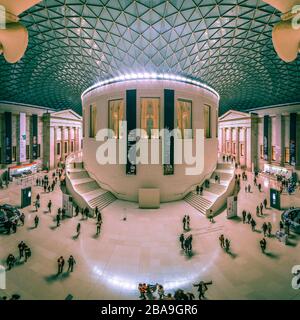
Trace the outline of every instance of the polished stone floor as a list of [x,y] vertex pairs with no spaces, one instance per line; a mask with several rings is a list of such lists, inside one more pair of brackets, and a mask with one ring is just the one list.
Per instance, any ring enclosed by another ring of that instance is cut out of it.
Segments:
[[[215,218],[215,223],[211,223],[193,208],[183,201],[162,205],[160,210],[142,210],[134,203],[116,201],[103,211],[103,224],[100,236],[96,236],[96,227],[94,219],[81,220],[81,216],[64,220],[59,228],[53,220],[57,209],[62,203],[62,194],[58,188],[52,193],[43,193],[42,188],[33,186],[33,198],[38,191],[41,195],[40,224],[36,230],[32,228],[35,215],[32,206],[23,210],[26,215],[25,227],[19,227],[16,234],[0,234],[0,263],[4,264],[8,253],[18,255],[17,244],[23,239],[32,249],[32,256],[27,263],[20,263],[7,273],[7,290],[0,290],[0,295],[20,294],[22,299],[64,299],[69,293],[76,299],[138,299],[137,283],[142,282],[163,284],[167,293],[179,288],[196,293],[192,284],[201,280],[213,282],[206,295],[208,299],[300,299],[300,291],[292,289],[291,284],[292,277],[291,270],[294,265],[300,264],[299,245],[300,236],[292,234],[288,245],[284,245],[274,237],[267,239],[267,254],[261,254],[259,242],[262,237],[261,226],[264,221],[272,223],[274,233],[278,228],[281,212],[271,209],[265,210],[263,217],[255,217],[257,224],[257,232],[252,232],[249,224],[243,224],[240,219],[228,220],[226,216],[226,210]],[[259,193],[257,189],[253,189],[253,193],[244,193],[244,181],[238,199],[238,211],[240,216],[243,209],[251,212],[254,217],[256,205],[268,195],[269,184],[267,179],[262,179],[263,192]],[[193,257],[188,257],[181,251],[178,237],[182,231],[182,219],[185,214],[189,214],[191,218],[191,232],[193,236]],[[21,186],[13,182],[7,190],[0,190],[0,203],[19,204]],[[62,254],[66,260],[71,253],[77,262],[73,273],[67,273],[57,276],[57,260]],[[220,248],[218,238],[221,233],[231,240],[232,248],[231,254],[226,253]],[[296,195],[284,196],[284,201],[291,205],[300,205],[300,196],[299,191]],[[51,214],[45,212],[49,198],[55,204]],[[80,236],[75,239],[77,222],[82,223]]]

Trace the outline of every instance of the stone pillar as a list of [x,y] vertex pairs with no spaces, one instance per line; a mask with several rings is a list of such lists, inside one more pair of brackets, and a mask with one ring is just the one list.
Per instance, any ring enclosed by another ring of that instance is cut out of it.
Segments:
[[68,129],[68,150],[67,154],[69,155],[71,152],[71,141],[72,143],[71,134],[71,127],[66,128]]
[[63,162],[65,159],[65,145],[64,147],[65,141],[65,127],[62,126],[61,129],[61,158]]
[[54,133],[53,138],[54,144],[53,142],[54,146],[53,148],[54,156],[54,167],[56,170],[57,166],[57,129],[58,128],[54,127]]
[[228,153],[232,155],[232,142],[233,144],[232,135],[232,128],[228,128],[229,132],[229,148]]
[[235,141],[236,145],[236,156],[235,154],[236,159],[236,163],[239,164],[240,164],[240,153],[239,138],[239,127],[236,127],[236,137]]
[[81,144],[80,133],[80,129],[81,128],[77,127],[77,133],[76,137],[77,145],[77,151],[80,151],[81,149]]
[[226,152],[226,128],[222,128],[222,144],[221,149],[223,154],[227,153]]

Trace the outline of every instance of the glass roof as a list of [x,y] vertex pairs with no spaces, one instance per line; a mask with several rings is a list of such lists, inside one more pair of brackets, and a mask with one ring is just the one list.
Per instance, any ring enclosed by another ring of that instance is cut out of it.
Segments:
[[141,0],[137,1],[121,0],[45,0],[21,15],[21,22],[29,29],[29,47],[21,61],[13,65],[6,63],[2,55],[0,59],[0,99],[55,108],[72,108],[81,114],[81,94],[85,89],[102,80],[133,72],[147,72],[170,73],[193,78],[208,84],[220,93],[221,99],[220,104],[222,113],[230,109],[244,110],[255,107],[300,101],[300,57],[292,63],[287,64],[280,60],[272,47],[272,28],[280,19],[280,13],[260,0]]

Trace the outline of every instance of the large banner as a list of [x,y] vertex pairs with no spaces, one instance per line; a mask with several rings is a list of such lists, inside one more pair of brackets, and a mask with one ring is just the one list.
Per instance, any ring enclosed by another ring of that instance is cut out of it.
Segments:
[[[135,161],[134,156],[132,156],[136,154],[135,150],[136,140],[136,135],[131,131],[136,129],[136,90],[127,90],[126,93],[126,108],[127,130],[127,155],[126,174],[129,175],[136,175],[136,165],[132,163],[129,159],[129,156],[131,160]],[[130,156],[130,149],[132,151]]]
[[5,128],[4,139],[4,159],[6,164],[11,164],[12,162],[12,113],[10,112],[5,112],[4,115]]
[[290,116],[290,165],[295,166],[296,164],[296,130],[297,114],[295,113],[291,113]]
[[26,160],[26,114],[24,113],[20,113],[19,118],[19,161],[21,162],[25,162]]
[[[164,92],[164,129],[168,129],[170,133],[173,131],[174,127],[174,98],[175,100],[174,90],[165,89]],[[163,140],[164,146],[164,155],[163,153],[164,161],[164,175],[173,175],[174,173],[174,138],[175,137],[167,135],[169,136],[164,136],[164,142]]]
[[37,159],[38,157],[38,116],[34,114],[33,116],[32,114],[32,159]]
[[266,115],[264,117],[264,132],[263,141],[264,159],[266,161],[268,161],[269,155],[269,117],[270,116]]

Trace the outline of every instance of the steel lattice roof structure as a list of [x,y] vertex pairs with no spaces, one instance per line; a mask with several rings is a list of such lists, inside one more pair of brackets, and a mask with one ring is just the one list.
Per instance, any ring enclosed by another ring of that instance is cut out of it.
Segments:
[[172,0],[168,1],[154,0],[45,0],[21,15],[21,22],[29,30],[29,45],[24,57],[17,64],[8,64],[1,55],[0,60],[0,100],[4,100],[37,105],[60,109],[65,108],[72,108],[81,114],[81,95],[84,90],[102,80],[132,72],[145,72],[170,73],[199,80],[213,87],[221,95],[220,108],[221,113],[231,109],[244,110],[257,107],[300,101],[300,58],[288,64],[280,60],[273,48],[272,39],[272,28],[280,19],[280,13],[260,0]]

